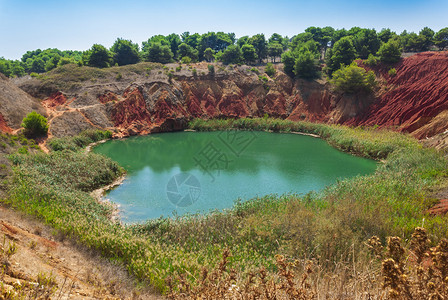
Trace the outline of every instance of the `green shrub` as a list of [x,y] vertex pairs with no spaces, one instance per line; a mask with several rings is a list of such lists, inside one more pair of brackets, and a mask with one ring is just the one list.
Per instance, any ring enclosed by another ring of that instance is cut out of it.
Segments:
[[192,72],[193,76],[197,76],[197,72],[196,68],[193,68]]
[[176,72],[180,72],[182,68],[183,67],[180,66],[176,67]]
[[254,67],[253,67],[249,70],[252,72],[258,75],[260,73],[258,69]]
[[395,68],[391,68],[388,72],[389,76],[392,77],[396,76],[397,72]]
[[182,56],[181,62],[184,64],[190,64],[192,60],[191,59],[189,56],[184,56],[183,58]]
[[214,75],[215,71],[215,67],[212,65],[208,65],[208,68],[209,74]]
[[269,63],[266,65],[265,72],[269,77],[273,77],[275,75],[276,71],[272,63]]
[[80,149],[85,147],[91,143],[97,142],[103,140],[112,138],[112,133],[109,131],[105,131],[93,129],[89,129],[80,133],[79,135],[73,137],[53,138],[48,141],[47,144],[50,149],[54,151],[61,151],[65,150],[72,151],[76,151]]
[[375,66],[377,65],[379,61],[378,57],[377,57],[370,53],[368,57],[364,62],[366,65],[371,66]]
[[46,135],[48,131],[48,127],[47,120],[45,117],[41,115],[36,112],[30,112],[23,120],[21,126],[25,129],[24,133],[29,137],[35,137],[42,136]]
[[348,93],[371,92],[376,85],[376,80],[373,71],[368,72],[363,68],[359,67],[355,62],[350,65],[337,70],[333,73],[333,77],[330,82],[334,86],[335,90],[342,92]]

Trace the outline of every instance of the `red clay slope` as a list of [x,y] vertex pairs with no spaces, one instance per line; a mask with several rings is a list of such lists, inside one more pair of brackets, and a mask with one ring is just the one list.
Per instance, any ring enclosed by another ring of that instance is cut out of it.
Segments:
[[[392,78],[386,74],[382,74],[387,80],[392,89],[384,94],[362,114],[346,122],[346,124],[355,125],[378,125],[382,127],[391,127],[398,130],[412,133],[418,138],[424,138],[431,129],[423,130],[417,130],[426,125],[435,117],[444,111],[448,109],[448,52],[425,52],[404,59],[396,65],[397,75]],[[444,128],[438,128],[437,131],[445,130],[448,126],[447,122]]]

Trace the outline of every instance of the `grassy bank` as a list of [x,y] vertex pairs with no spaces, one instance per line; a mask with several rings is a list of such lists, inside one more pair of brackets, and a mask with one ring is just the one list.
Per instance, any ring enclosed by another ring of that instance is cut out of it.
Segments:
[[[431,149],[425,149],[412,137],[392,132],[367,129],[351,129],[346,127],[268,119],[242,119],[238,120],[194,120],[189,127],[196,130],[223,130],[227,129],[289,131],[317,134],[335,147],[358,155],[383,160],[375,174],[340,181],[321,192],[300,196],[296,195],[266,196],[235,204],[233,209],[201,216],[187,216],[174,219],[160,219],[137,225],[123,226],[109,221],[110,209],[97,203],[88,193],[94,189],[111,182],[124,171],[114,162],[99,155],[80,151],[85,144],[73,142],[80,138],[53,141],[49,144],[53,150],[50,154],[16,154],[11,157],[14,167],[14,179],[6,203],[42,219],[56,228],[62,235],[72,237],[84,245],[98,250],[105,256],[123,263],[141,280],[148,281],[163,293],[167,288],[166,278],[183,274],[183,281],[194,286],[200,284],[203,267],[211,269],[220,262],[222,253],[227,249],[232,255],[226,259],[226,273],[233,268],[239,275],[230,280],[241,285],[254,269],[265,267],[268,277],[273,276],[282,266],[275,254],[283,254],[289,260],[313,259],[323,274],[343,269],[345,274],[353,274],[365,268],[369,259],[364,242],[374,234],[384,240],[387,235],[397,235],[407,239],[423,221],[434,243],[446,236],[448,225],[445,217],[429,217],[424,212],[435,202],[430,197],[431,191],[445,182],[448,164],[442,155]],[[360,279],[353,275],[340,278],[340,284],[349,289],[349,283]]]

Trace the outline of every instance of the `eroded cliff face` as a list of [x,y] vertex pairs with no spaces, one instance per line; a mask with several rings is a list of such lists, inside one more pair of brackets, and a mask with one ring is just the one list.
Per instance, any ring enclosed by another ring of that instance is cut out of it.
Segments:
[[[42,104],[46,109],[49,116],[50,135],[58,137],[76,134],[88,128],[108,129],[113,131],[115,136],[120,137],[155,132],[180,130],[186,127],[188,120],[196,118],[260,117],[266,114],[273,117],[325,122],[338,122],[354,115],[359,108],[346,109],[345,106],[353,106],[359,99],[348,97],[335,96],[324,81],[293,81],[279,69],[273,78],[262,78],[247,66],[235,67],[220,67],[213,75],[208,72],[207,64],[194,64],[196,72],[185,70],[170,78],[166,72],[156,71],[144,76],[125,77],[120,81],[104,79],[93,82],[86,82],[73,88],[55,91],[34,79],[20,84],[22,88],[37,97],[42,98]],[[50,91],[49,95],[44,95]]]
[[376,125],[410,133],[420,139],[433,136],[448,129],[448,52],[424,52],[404,59],[395,66],[398,75],[392,77],[387,74],[387,69],[383,67],[375,71],[387,81],[386,91],[364,111],[345,123],[352,125]]
[[10,133],[20,128],[23,119],[29,112],[34,111],[45,115],[45,111],[41,104],[35,99],[13,84],[5,77],[0,72],[0,131]]
[[300,80],[293,80],[278,69],[275,76],[264,78],[246,66],[227,67],[215,65],[216,73],[209,73],[206,63],[195,64],[189,68],[184,67],[181,71],[175,71],[176,63],[141,74],[124,75],[120,80],[104,77],[85,81],[80,84],[66,84],[67,88],[54,90],[36,79],[20,83],[20,87],[34,96],[42,99],[42,104],[46,109],[50,119],[50,135],[59,136],[73,135],[88,128],[111,129],[117,137],[183,129],[191,118],[260,117],[266,115],[297,121],[301,120],[352,125],[375,125],[413,133],[418,139],[438,134],[448,129],[448,56],[446,52],[439,53],[422,53],[405,59],[396,65],[397,75],[391,78],[387,73],[388,67],[379,67],[375,70],[382,83],[383,89],[374,95],[342,95],[334,93],[328,83],[323,80],[312,81]]

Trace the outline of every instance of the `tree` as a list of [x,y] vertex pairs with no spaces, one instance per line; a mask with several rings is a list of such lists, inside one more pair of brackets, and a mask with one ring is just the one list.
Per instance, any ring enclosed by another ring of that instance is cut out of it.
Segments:
[[51,58],[51,59],[46,62],[45,67],[45,71],[47,71],[47,72],[57,67],[59,62],[62,56],[56,55]]
[[204,57],[207,62],[212,62],[214,59],[215,51],[210,48],[206,48],[204,52]]
[[280,57],[283,52],[283,46],[279,43],[275,42],[268,45],[268,56],[270,56],[273,60],[274,64],[275,63],[276,57]]
[[11,65],[10,61],[3,58],[3,57],[1,58],[0,59],[0,73],[4,74],[6,77],[10,77],[12,73],[11,70]]
[[299,52],[298,55],[297,59],[295,60],[294,69],[294,74],[300,78],[311,79],[318,77],[318,62],[314,54],[310,51],[306,49],[306,50]]
[[245,63],[250,64],[255,62],[257,58],[257,56],[256,51],[254,46],[250,44],[244,44],[241,49],[243,58]]
[[181,43],[179,46],[178,51],[178,57],[182,59],[184,57],[188,57],[193,61],[197,61],[198,59],[198,51],[189,45],[185,43]]
[[171,51],[172,51],[174,58],[177,58],[178,56],[177,52],[179,46],[182,42],[178,34],[172,33],[166,37],[166,40],[169,42]]
[[113,53],[113,61],[120,66],[130,64],[134,64],[140,61],[139,48],[137,44],[133,44],[131,40],[126,40],[118,38],[109,50]]
[[348,36],[342,38],[333,45],[335,46],[331,49],[331,53],[327,63],[327,67],[330,75],[339,68],[343,65],[350,65],[352,61],[356,58],[356,51],[352,41],[352,38]]
[[380,48],[378,52],[378,56],[379,56],[381,61],[388,64],[392,64],[398,62],[401,58],[401,49],[400,45],[397,40],[389,40],[388,42],[383,44]]
[[433,45],[433,41],[435,33],[433,30],[428,27],[424,27],[419,33],[419,36],[424,36],[425,38],[425,42],[423,47],[425,51],[430,49],[431,45]]
[[407,37],[407,43],[405,47],[407,51],[414,51],[419,52],[428,50],[427,49],[427,37],[424,35],[416,35],[418,34],[411,32]]
[[292,77],[294,76],[295,57],[291,51],[287,51],[283,53],[281,57],[281,60],[284,65],[284,72],[288,75]]
[[230,45],[222,54],[220,58],[223,63],[226,64],[234,64],[241,63],[243,60],[243,55],[240,47],[236,45]]
[[45,72],[45,63],[43,59],[39,57],[36,57],[32,62],[31,69],[30,67],[30,72],[41,73]]
[[102,68],[109,67],[110,65],[112,56],[110,52],[103,46],[99,44],[94,44],[91,49],[87,51],[85,57],[86,61],[85,61],[88,66]]
[[448,27],[445,27],[436,33],[435,38],[434,36],[435,44],[442,50],[444,50],[448,45]]
[[265,72],[269,77],[273,77],[276,73],[276,71],[272,63],[267,63],[266,67],[265,68]]
[[398,35],[394,32],[390,30],[392,29],[387,28],[383,28],[378,34],[378,38],[382,41],[380,42],[386,43],[391,39],[397,36]]
[[237,45],[241,48],[243,45],[248,43],[249,41],[249,36],[244,36],[240,37],[237,41]]
[[360,29],[354,37],[353,42],[357,52],[358,57],[364,59],[368,58],[369,54],[376,54],[380,47],[381,42],[377,35],[376,31],[373,29]]
[[23,63],[22,63],[19,61],[14,61],[11,66],[11,75],[13,75],[19,77],[24,76],[26,73],[24,66],[23,68]]
[[30,113],[23,119],[21,126],[25,129],[24,133],[29,137],[36,137],[46,135],[48,131],[48,128],[47,119],[43,116],[34,111]]
[[264,34],[258,34],[251,37],[248,42],[255,47],[256,53],[260,62],[262,62],[263,59],[266,58],[267,52],[267,43]]
[[330,82],[334,86],[335,90],[342,92],[349,93],[371,92],[376,84],[375,76],[372,70],[368,72],[363,68],[359,67],[354,61],[351,65],[345,66],[339,69],[334,72],[333,77]]
[[144,56],[146,61],[162,63],[163,64],[167,63],[172,62],[173,58],[173,54],[169,46],[167,45],[163,45],[159,43],[153,43],[146,47],[147,51],[143,54]]

